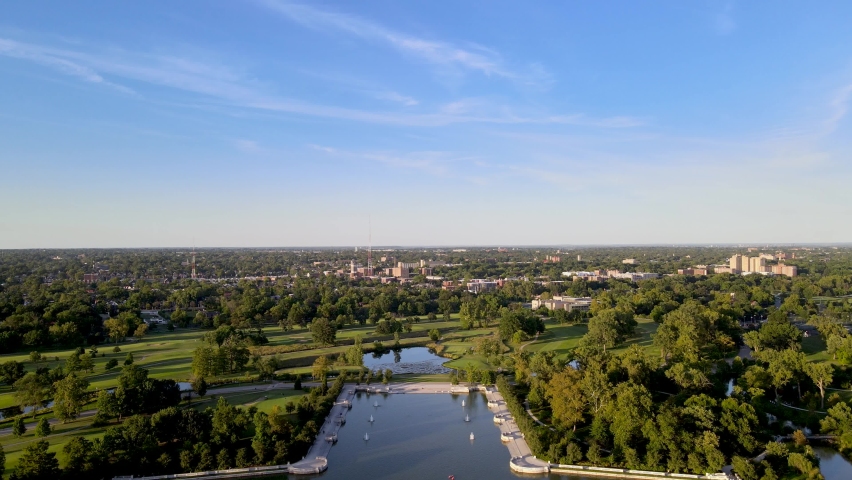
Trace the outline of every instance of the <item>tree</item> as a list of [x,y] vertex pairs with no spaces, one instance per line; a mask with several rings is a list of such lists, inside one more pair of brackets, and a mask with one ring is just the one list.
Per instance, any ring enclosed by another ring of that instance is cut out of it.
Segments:
[[35,432],[36,436],[41,437],[45,437],[51,434],[52,430],[48,420],[46,417],[42,417],[37,424]]
[[94,364],[93,357],[87,354],[79,355],[80,363],[80,370],[90,373],[93,373],[94,369]]
[[111,318],[103,322],[103,327],[107,330],[109,338],[111,338],[115,344],[125,339],[129,330],[127,322],[118,318]]
[[312,368],[312,373],[313,377],[323,383],[325,382],[330,368],[330,363],[328,359],[325,355],[320,355],[314,362]]
[[206,395],[208,387],[205,377],[203,376],[197,376],[192,379],[191,386],[198,396],[202,398]]
[[546,394],[551,406],[553,419],[557,423],[576,430],[576,424],[582,421],[586,403],[585,397],[580,386],[582,375],[579,371],[569,367],[553,376],[546,386]]
[[833,374],[834,370],[832,364],[825,362],[820,362],[816,363],[809,363],[805,364],[805,372],[819,389],[821,398],[821,408],[825,409],[825,390],[826,386],[830,385],[833,379]]
[[437,329],[432,329],[428,332],[430,340],[437,342],[440,338],[441,335],[439,330]]
[[321,345],[334,345],[336,334],[336,328],[327,318],[315,318],[311,324],[311,330],[314,342]]
[[77,417],[86,399],[86,390],[90,384],[85,378],[79,378],[72,373],[63,379],[54,383],[54,415],[64,423]]
[[146,334],[148,330],[148,326],[147,324],[143,322],[138,325],[134,332],[134,335],[136,338],[141,340]]
[[19,438],[24,435],[27,429],[23,417],[18,416],[13,420],[12,429],[13,436]]
[[46,440],[41,440],[27,446],[24,450],[12,475],[11,479],[22,480],[43,480],[59,478],[61,472],[59,468],[59,463],[54,453],[48,452],[49,444]]
[[63,452],[65,456],[66,462],[64,470],[66,474],[70,474],[75,478],[86,478],[88,473],[93,469],[92,461],[93,451],[93,443],[84,437],[76,436],[71,439],[63,448]]
[[30,372],[20,379],[14,384],[15,391],[14,395],[22,409],[26,407],[32,407],[33,417],[37,411],[47,399],[49,394],[49,385],[46,380],[46,376]]
[[118,366],[118,362],[115,358],[111,358],[105,365],[105,370],[108,371]]
[[72,352],[66,360],[65,362],[64,369],[66,373],[72,373],[81,370],[81,363],[79,355],[75,352]]
[[839,443],[841,451],[852,448],[852,409],[844,402],[842,402],[828,409],[826,418],[820,420],[820,430],[824,434],[836,435]]
[[23,363],[12,360],[13,361],[8,361],[0,365],[0,382],[11,385],[24,376],[26,372]]

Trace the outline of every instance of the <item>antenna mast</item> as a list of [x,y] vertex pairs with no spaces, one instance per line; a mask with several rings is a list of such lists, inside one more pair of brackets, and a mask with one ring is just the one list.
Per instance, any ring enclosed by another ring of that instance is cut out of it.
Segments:
[[191,254],[192,255],[191,260],[191,278],[193,279],[197,279],[196,266],[196,253],[194,245]]

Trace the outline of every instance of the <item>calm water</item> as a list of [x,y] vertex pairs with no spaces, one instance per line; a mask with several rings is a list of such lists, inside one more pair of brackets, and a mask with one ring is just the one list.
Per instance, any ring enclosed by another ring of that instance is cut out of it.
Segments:
[[445,368],[442,364],[449,360],[432,353],[427,347],[414,347],[402,349],[398,352],[391,351],[381,355],[371,354],[365,354],[363,358],[364,366],[373,370],[384,370],[389,369],[396,374],[427,373],[450,373],[449,369]]
[[[332,448],[328,458],[330,468],[323,474],[315,477],[323,480],[380,479],[445,479],[452,474],[459,480],[536,478],[548,480],[546,476],[518,476],[509,469],[509,451],[500,441],[499,430],[493,422],[493,415],[487,408],[485,396],[479,393],[470,395],[428,394],[358,395],[354,401],[345,426],[340,431],[338,444]],[[550,475],[551,480],[569,477]],[[476,438],[472,442],[469,438],[471,431]],[[368,422],[370,414],[375,418],[373,423]],[[464,422],[466,414],[470,416],[470,422]],[[364,440],[365,433],[369,433],[369,441]],[[463,399],[467,407],[461,407]],[[377,401],[380,407],[372,406]],[[574,480],[582,477],[570,477]]]
[[852,463],[835,450],[827,447],[814,447],[815,452],[820,459],[820,469],[826,480],[847,480],[852,478]]

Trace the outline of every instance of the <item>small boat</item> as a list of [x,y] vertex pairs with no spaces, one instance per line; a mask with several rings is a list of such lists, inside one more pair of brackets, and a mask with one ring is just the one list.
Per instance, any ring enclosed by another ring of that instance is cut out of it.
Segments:
[[368,433],[365,433],[364,440],[367,441],[369,440],[369,436]]
[[465,400],[463,400],[462,403],[462,407],[465,407]]
[[380,405],[376,402],[374,402],[374,407],[378,407]]
[[465,422],[470,422],[470,420],[469,415],[466,415],[465,420]]
[[455,480],[455,479],[454,475],[449,475],[448,478],[448,480]]
[[370,423],[374,422],[374,419],[372,415],[371,415],[369,419],[369,421]]
[[471,442],[473,439],[474,441],[474,436],[473,432],[471,432],[470,437]]

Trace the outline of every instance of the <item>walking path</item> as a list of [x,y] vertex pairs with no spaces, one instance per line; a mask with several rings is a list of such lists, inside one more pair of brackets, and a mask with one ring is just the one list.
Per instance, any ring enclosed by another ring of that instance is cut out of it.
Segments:
[[326,470],[328,466],[327,456],[332,446],[337,440],[337,434],[346,420],[347,413],[350,411],[355,392],[353,387],[345,385],[329,413],[316,439],[304,459],[289,466],[288,473],[293,474],[311,474],[320,473]]
[[486,387],[486,395],[488,405],[495,413],[494,421],[498,424],[501,434],[501,439],[507,446],[511,455],[510,468],[518,473],[547,473],[551,470],[549,463],[536,458],[532,453],[514,419],[509,412],[502,396],[495,387]]

